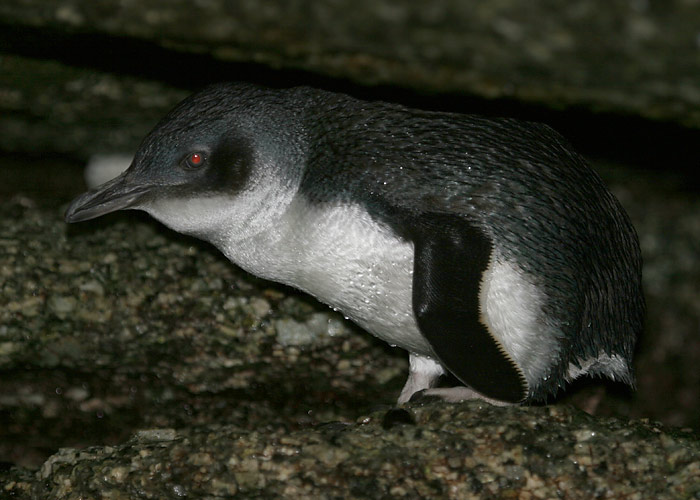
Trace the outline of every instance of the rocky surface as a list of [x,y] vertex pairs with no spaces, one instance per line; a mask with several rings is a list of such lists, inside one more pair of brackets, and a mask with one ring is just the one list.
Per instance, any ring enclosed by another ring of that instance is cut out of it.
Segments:
[[648,423],[595,419],[570,408],[502,408],[472,402],[455,405],[433,404],[371,413],[350,424],[334,423],[297,431],[276,428],[254,433],[231,424],[183,430],[157,429],[141,431],[124,444],[81,450],[65,449],[48,459],[34,478],[23,475],[5,485],[4,492],[16,498],[227,498],[233,496],[275,498],[448,498],[452,499],[549,498],[586,499],[652,498],[659,499],[696,498],[700,491],[700,442],[687,433],[670,434],[664,429]]
[[[548,498],[558,488],[571,498],[614,497],[634,491],[659,491],[663,498],[693,498],[699,482],[698,434],[627,419],[653,419],[672,426],[698,429],[700,406],[697,399],[700,302],[700,200],[670,176],[598,165],[633,218],[642,242],[649,315],[637,358],[638,390],[634,395],[613,384],[577,383],[555,408],[494,408],[484,405],[455,406],[435,404],[409,407],[409,415],[389,411],[406,377],[405,354],[371,338],[322,305],[290,289],[253,278],[233,266],[209,246],[171,232],[135,211],[69,227],[60,218],[80,171],[79,164],[30,164],[37,179],[26,179],[27,165],[12,156],[0,162],[9,187],[0,197],[0,249],[0,461],[20,467],[4,471],[0,484],[18,498],[75,498],[126,490],[124,498],[175,496],[179,490],[197,497],[235,491],[275,495],[287,488],[302,495],[375,497],[391,494],[414,497],[426,494],[494,496],[510,491]],[[57,170],[69,175],[63,187],[51,179]],[[589,418],[565,405],[577,406],[598,417]],[[673,489],[659,487],[671,476]]]
[[0,6],[0,148],[7,150],[79,152],[83,155],[117,148],[131,150],[156,119],[188,90],[215,81],[230,79],[259,80],[272,84],[321,83],[336,89],[345,81],[368,86],[391,86],[394,96],[398,87],[427,93],[456,94],[531,103],[551,108],[574,108],[645,117],[700,128],[700,7],[696,0],[669,0],[661,3],[638,0],[542,2],[444,0],[428,4],[391,0],[321,2],[268,2],[211,0],[205,2],[175,1],[69,0],[56,4],[39,0],[4,0]]
[[0,150],[21,152],[33,156],[60,153],[86,158],[92,154],[119,151],[134,151],[140,140],[166,111],[187,95],[186,91],[156,81],[66,65],[56,61],[41,60],[0,53]]

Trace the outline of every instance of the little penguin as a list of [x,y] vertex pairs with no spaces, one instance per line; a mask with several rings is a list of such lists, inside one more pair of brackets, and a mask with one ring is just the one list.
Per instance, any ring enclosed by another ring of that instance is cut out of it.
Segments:
[[[544,401],[581,375],[605,376],[634,386],[631,360],[644,315],[639,241],[627,214],[599,177],[560,135],[546,125],[516,120],[413,109],[394,103],[364,101],[347,95],[306,87],[275,89],[244,83],[223,83],[210,86],[183,100],[144,138],[126,172],[73,200],[64,217],[69,223],[87,220],[121,209],[141,209],[174,230],[211,242],[232,262],[254,275],[299,288],[339,311],[372,334],[409,352],[409,377],[397,401],[402,404],[418,393],[455,401],[476,397],[504,405]],[[465,386],[436,388],[439,376],[450,373]]]

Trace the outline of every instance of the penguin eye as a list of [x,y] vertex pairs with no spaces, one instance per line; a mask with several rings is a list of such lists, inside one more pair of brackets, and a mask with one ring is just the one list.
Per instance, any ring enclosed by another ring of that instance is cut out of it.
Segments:
[[183,163],[186,168],[191,169],[197,169],[202,167],[205,163],[206,158],[203,152],[190,152],[185,158]]

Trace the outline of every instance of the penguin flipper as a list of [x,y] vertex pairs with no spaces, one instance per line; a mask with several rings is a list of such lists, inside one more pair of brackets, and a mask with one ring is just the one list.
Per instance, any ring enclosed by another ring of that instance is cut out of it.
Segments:
[[413,309],[420,330],[429,343],[440,362],[462,382],[487,397],[513,403],[523,402],[528,395],[528,385],[521,370],[481,320],[479,297],[482,276],[488,267],[493,247],[489,238],[481,231],[464,220],[448,216],[432,216],[421,222],[414,237]]

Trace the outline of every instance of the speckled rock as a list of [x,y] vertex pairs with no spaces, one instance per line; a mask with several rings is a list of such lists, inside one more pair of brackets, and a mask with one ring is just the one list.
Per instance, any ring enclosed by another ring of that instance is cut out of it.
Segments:
[[[157,429],[141,432],[119,446],[63,449],[45,461],[35,480],[22,476],[5,484],[4,493],[15,498],[218,498],[231,496],[277,498],[433,498],[612,499],[623,498],[688,499],[700,496],[700,442],[691,433],[671,433],[657,424],[596,419],[568,407],[526,408],[499,408],[475,402],[456,405],[434,404],[371,413],[350,424],[333,423],[291,432],[276,430],[253,432],[230,425],[181,430]],[[392,414],[399,412],[409,416],[392,425]]]
[[60,153],[86,157],[96,153],[133,151],[143,137],[168,110],[187,95],[187,91],[142,77],[137,77],[63,64],[57,61],[36,59],[0,52],[0,151],[21,151],[36,154],[40,152]]
[[[314,75],[368,85],[393,85],[427,92],[456,93],[489,98],[505,98],[557,108],[570,107],[646,117],[700,128],[700,74],[699,41],[700,9],[696,1],[596,0],[522,2],[515,0],[443,0],[429,3],[391,0],[316,2],[268,1],[263,9],[256,0],[235,1],[147,0],[143,2],[116,0],[63,0],[59,5],[41,0],[3,0],[0,9],[0,147],[8,150],[81,152],[132,151],[143,130],[172,103],[180,87],[194,88],[219,79],[263,79],[273,84],[289,80],[313,81]],[[269,74],[263,68],[286,70],[286,74]]]

